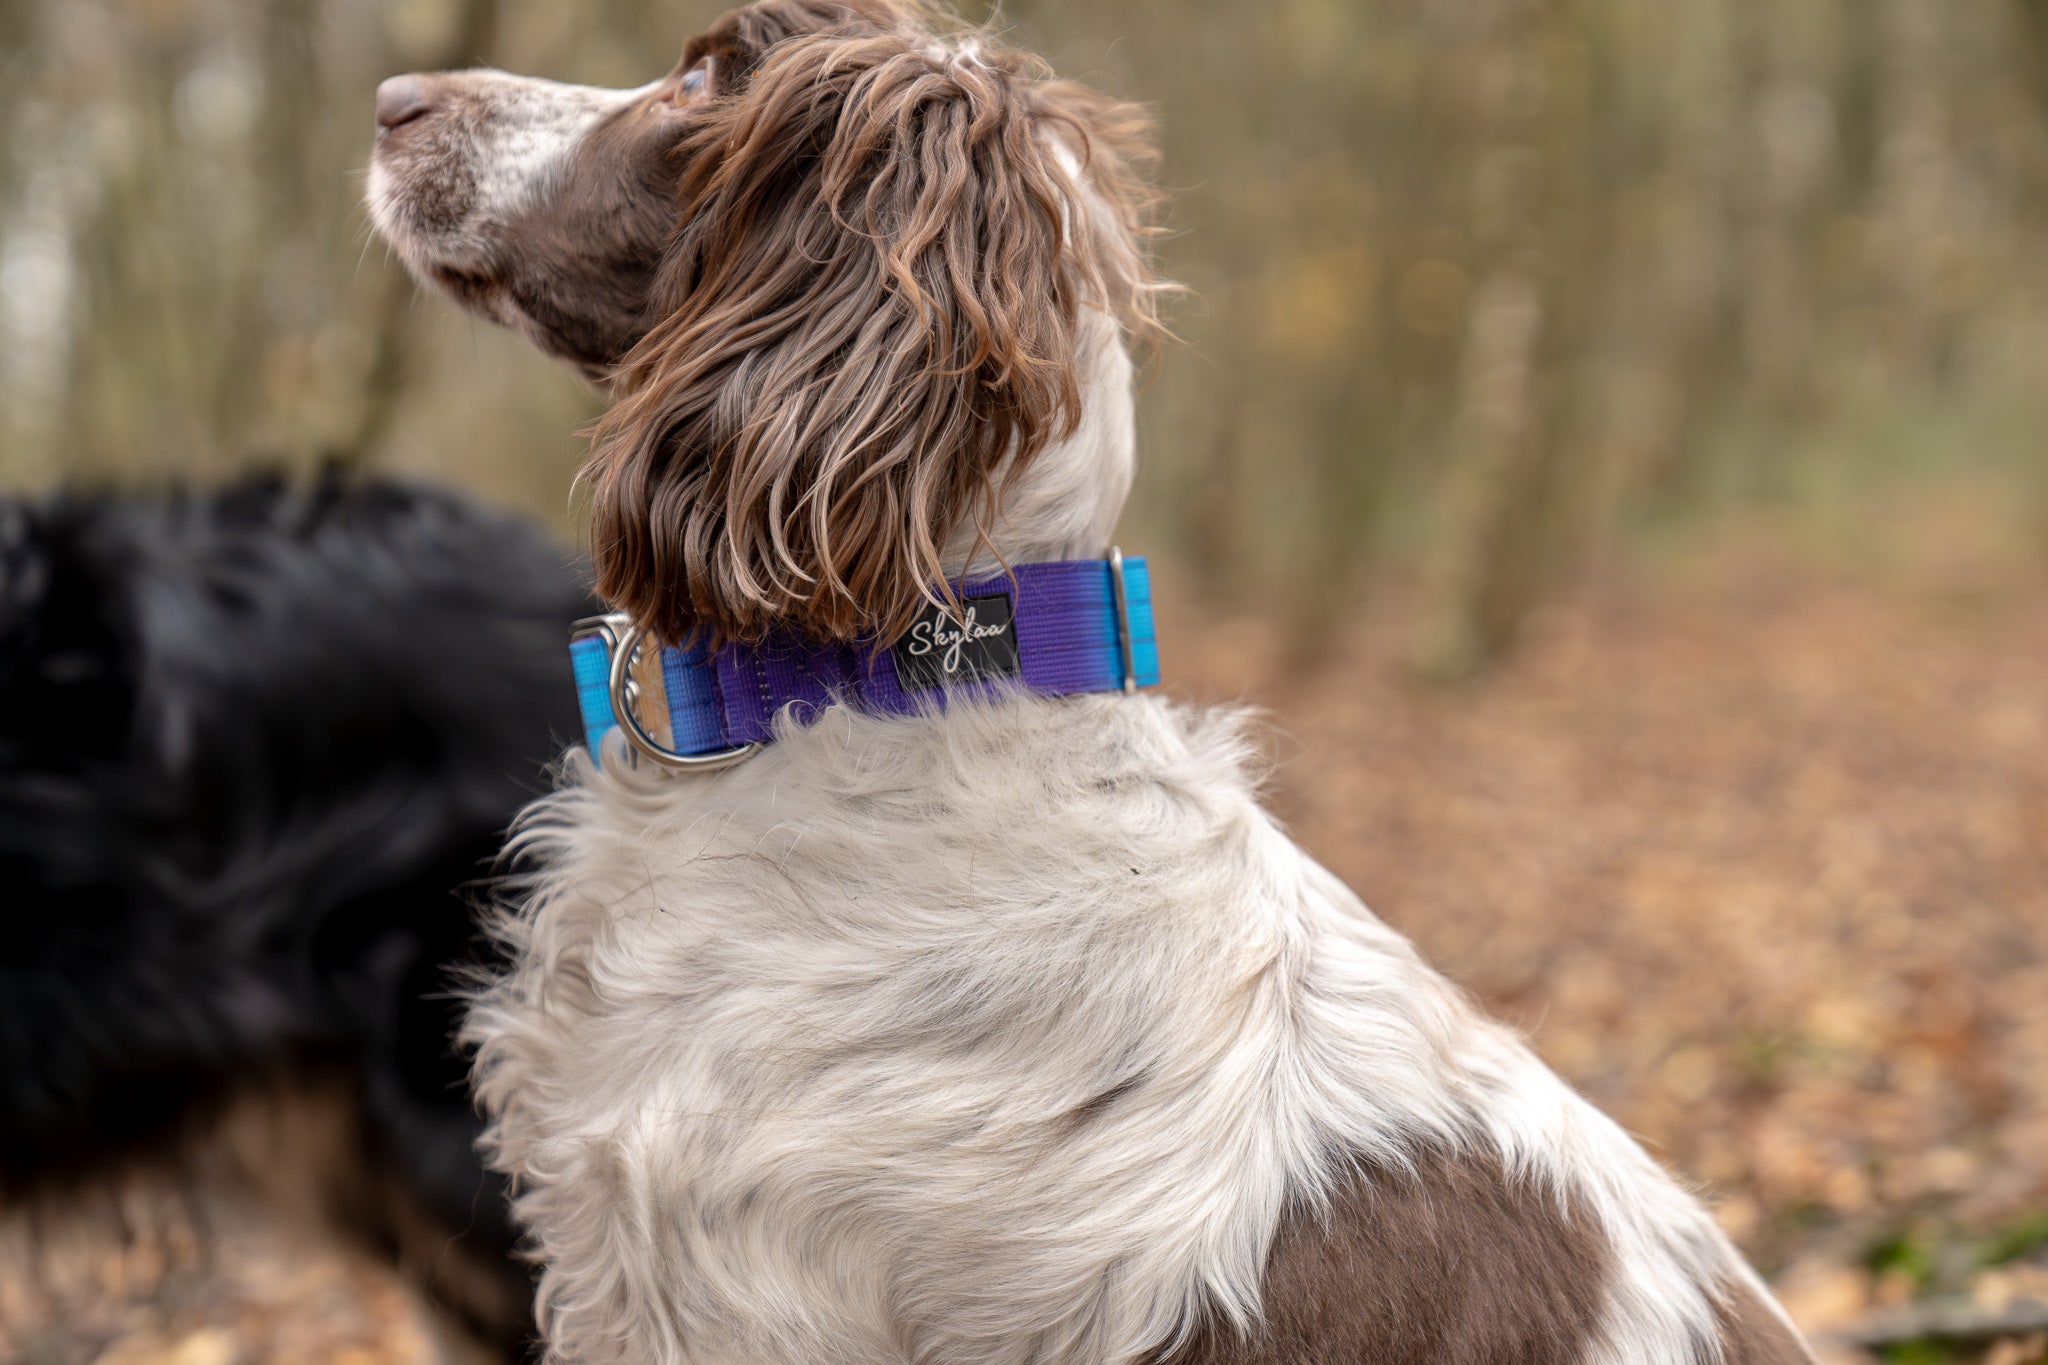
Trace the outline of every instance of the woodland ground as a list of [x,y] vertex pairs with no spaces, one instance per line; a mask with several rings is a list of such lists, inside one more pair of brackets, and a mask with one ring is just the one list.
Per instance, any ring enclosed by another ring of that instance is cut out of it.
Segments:
[[[1770,537],[1730,533],[1709,549],[1654,563],[1544,616],[1515,658],[1485,677],[1452,686],[1425,681],[1412,666],[1416,622],[1396,591],[1334,633],[1313,669],[1257,621],[1165,604],[1167,667],[1184,696],[1253,696],[1267,708],[1272,800],[1299,837],[1451,975],[1529,1033],[1545,1058],[1716,1199],[1722,1218],[1815,1334],[1831,1334],[1940,1304],[1975,1320],[2048,1299],[2048,610],[2048,565],[1976,547],[1965,520],[1907,567],[1802,559]],[[451,1357],[427,1313],[383,1271],[236,1198],[204,1194],[222,1208],[203,1237],[175,1218],[140,1236],[85,1233],[50,1295],[0,1280],[0,1359],[112,1365],[396,1365]],[[1915,1343],[1886,1347],[1886,1360],[2020,1363],[2048,1359],[2048,1334],[2022,1331],[1960,1347]],[[1874,1359],[1842,1345],[1833,1360]]]

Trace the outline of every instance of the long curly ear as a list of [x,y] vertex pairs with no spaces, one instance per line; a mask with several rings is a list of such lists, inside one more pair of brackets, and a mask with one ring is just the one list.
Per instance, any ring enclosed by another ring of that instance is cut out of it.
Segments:
[[1049,77],[1035,62],[982,37],[938,36],[927,18],[877,20],[870,5],[834,30],[795,36],[768,51],[739,87],[705,100],[682,146],[681,229],[655,294],[660,321],[621,366],[585,472],[593,493],[592,540],[602,594],[668,640],[708,627],[716,637],[750,639],[782,626],[831,640],[900,630],[941,577],[940,547],[965,526],[990,527],[1004,491],[1043,448],[1073,431],[1081,404],[1076,362],[1082,308],[1102,307],[1141,331],[1154,323],[1140,244],[1147,198],[1128,169],[1141,150],[1143,122],[1130,109]]

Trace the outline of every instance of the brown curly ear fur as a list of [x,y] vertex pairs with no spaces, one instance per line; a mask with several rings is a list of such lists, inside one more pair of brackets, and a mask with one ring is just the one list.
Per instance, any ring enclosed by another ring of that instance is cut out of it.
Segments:
[[902,0],[757,0],[721,16],[711,28],[687,41],[680,66],[687,69],[707,60],[714,74],[713,86],[730,93],[744,86],[769,50],[792,37],[829,31],[858,22],[888,28],[898,22]]
[[[988,530],[1004,492],[1046,445],[1072,432],[1079,415],[1078,332],[1083,307],[1105,308],[1140,333],[1156,327],[1140,221],[1151,200],[1128,169],[1145,155],[1142,118],[978,34],[946,33],[923,7],[859,3],[835,27],[789,36],[713,86],[684,138],[679,233],[657,284],[652,313],[662,319],[622,363],[585,472],[593,493],[592,540],[602,594],[669,641],[706,627],[718,638],[755,639],[778,627],[836,640],[900,630],[942,577],[940,547],[966,523]],[[716,28],[703,47],[717,59]]]

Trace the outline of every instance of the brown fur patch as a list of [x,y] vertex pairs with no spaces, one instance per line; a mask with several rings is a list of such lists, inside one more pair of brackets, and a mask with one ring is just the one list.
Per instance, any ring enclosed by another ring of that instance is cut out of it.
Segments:
[[990,527],[1001,495],[1043,448],[1071,432],[1080,416],[1079,338],[1084,308],[1108,310],[1141,336],[1153,327],[1153,293],[1140,247],[1150,197],[1129,169],[1148,155],[1138,113],[1050,75],[1042,64],[984,34],[972,38],[908,1],[845,7],[765,3],[735,13],[686,50],[685,62],[707,61],[710,96],[693,106],[679,148],[678,234],[653,286],[649,331],[612,376],[613,407],[599,423],[586,473],[593,492],[591,540],[600,594],[671,641],[706,627],[717,638],[755,639],[789,626],[824,640],[899,632],[942,577],[941,547],[964,526]]
[[1716,1311],[1726,1365],[1815,1365],[1816,1358],[1809,1347],[1752,1286],[1743,1282],[1723,1286],[1724,1297]]
[[645,334],[647,300],[676,220],[671,198],[680,173],[672,161],[677,122],[667,106],[672,93],[666,89],[610,114],[580,143],[557,190],[539,210],[505,225],[499,243],[501,286],[529,323],[528,332],[546,352],[579,365],[595,378],[603,375]]
[[1606,1296],[1612,1253],[1588,1214],[1567,1210],[1555,1193],[1535,1183],[1511,1180],[1492,1153],[1417,1152],[1413,1173],[1362,1164],[1333,1191],[1326,1217],[1300,1209],[1284,1217],[1269,1255],[1262,1288],[1265,1323],[1253,1336],[1241,1336],[1227,1322],[1204,1321],[1180,1350],[1157,1358],[1161,1365],[1419,1365],[1577,1365],[1593,1345]]
[[[887,7],[878,0],[768,0],[725,15],[711,31],[691,40],[666,82],[648,98],[608,115],[577,148],[559,188],[533,212],[506,225],[499,241],[500,269],[487,283],[518,306],[532,338],[549,354],[575,364],[602,382],[657,319],[648,313],[662,256],[677,231],[680,125],[676,116],[685,74],[701,66],[706,74],[706,92],[729,98],[741,90],[766,51],[791,37],[824,31],[866,15],[885,22]],[[490,317],[494,309],[445,273],[435,276],[458,300]],[[460,83],[459,76],[434,79]]]
[[742,88],[769,50],[792,37],[823,32],[860,20],[882,28],[895,22],[900,7],[885,0],[761,0],[724,14],[706,31],[688,40],[680,66],[683,70],[707,62],[714,93],[730,95]]

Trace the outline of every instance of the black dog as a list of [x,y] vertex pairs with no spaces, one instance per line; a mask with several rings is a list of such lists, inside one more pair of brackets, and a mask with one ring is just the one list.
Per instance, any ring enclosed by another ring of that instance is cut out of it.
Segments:
[[[578,725],[564,630],[587,606],[571,557],[529,527],[440,493],[327,476],[308,488],[265,479],[209,494],[0,501],[0,1204],[39,1197],[133,1163],[167,1158],[237,1095],[315,1075],[339,1077],[361,1129],[353,1144],[383,1187],[399,1187],[437,1237],[453,1240],[496,1288],[464,1295],[475,1324],[510,1350],[524,1340],[530,1295],[500,1191],[471,1150],[478,1128],[454,1051],[451,971],[477,949],[465,886],[489,870],[507,824]],[[361,1209],[360,1230],[397,1248],[390,1216]]]

